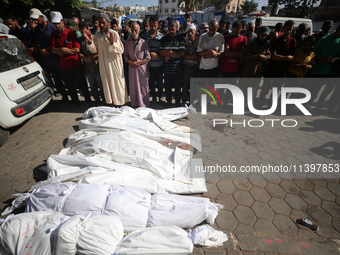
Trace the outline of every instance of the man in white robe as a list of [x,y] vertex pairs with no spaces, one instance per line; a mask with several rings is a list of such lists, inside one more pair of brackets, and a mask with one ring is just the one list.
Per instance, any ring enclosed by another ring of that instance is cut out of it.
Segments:
[[125,104],[127,100],[127,90],[125,81],[123,64],[122,59],[122,55],[124,52],[124,47],[117,32],[109,28],[109,18],[107,14],[101,13],[99,16],[100,31],[97,31],[92,41],[92,33],[84,33],[83,35],[88,42],[88,49],[93,53],[98,52],[99,58],[98,57],[99,63],[100,74],[103,85],[103,89],[106,103],[112,106],[120,106]]

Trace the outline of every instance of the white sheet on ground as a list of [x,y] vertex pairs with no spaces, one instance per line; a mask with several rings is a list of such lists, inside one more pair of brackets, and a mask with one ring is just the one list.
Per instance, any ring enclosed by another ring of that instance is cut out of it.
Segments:
[[46,255],[50,254],[57,255],[61,254],[66,255],[73,255],[77,254],[82,255],[113,255],[117,245],[122,239],[124,234],[122,224],[119,219],[112,216],[106,216],[102,215],[89,218],[82,216],[78,216],[68,217],[58,212],[50,211],[26,213],[16,215],[6,220],[0,227],[0,254],[29,254]]
[[[96,155],[103,158],[120,163],[134,166],[146,169],[150,171],[162,179],[175,180],[181,181],[190,179],[190,161],[191,155],[190,151],[181,149],[177,147],[172,148],[166,144],[162,144],[156,141],[147,138],[141,135],[128,131],[119,131],[115,132],[102,133],[95,136],[87,137],[74,142],[60,152],[60,155],[71,155],[92,156]],[[177,164],[181,165],[176,167]]]
[[115,217],[103,215],[91,217],[79,216],[75,216],[69,217],[57,212],[51,211],[40,212],[24,213],[9,217],[7,217],[0,227],[0,255],[27,254],[46,255],[50,254],[55,255],[73,255],[77,254],[81,255],[144,254],[180,255],[191,254],[193,250],[193,243],[188,237],[187,232],[175,226],[157,227],[134,231],[123,238],[123,227],[121,221]]
[[77,254],[82,255],[113,255],[117,245],[123,237],[124,233],[121,221],[115,217],[109,216],[101,215],[89,218],[82,216],[73,216],[60,226],[54,239],[53,250],[53,255],[73,255]]
[[204,246],[212,247],[213,246],[219,246],[223,245],[224,242],[228,240],[228,238],[226,234],[221,231],[218,231],[214,229],[209,225],[206,224],[201,226],[196,227],[192,232],[191,229],[188,235],[194,244],[198,244]]
[[164,255],[184,255],[191,254],[193,250],[193,245],[191,241],[187,236],[187,232],[182,229],[177,227],[172,226],[170,227],[159,227],[149,228],[142,230],[138,230],[133,232],[128,235],[118,244],[115,254],[124,255],[142,254],[145,255],[157,255],[155,254]]
[[101,107],[94,107],[90,108],[84,112],[83,118],[86,119],[90,118],[95,117],[102,114],[107,113],[117,112],[126,113],[137,115],[143,118],[143,117],[147,116],[150,112],[155,113],[168,120],[171,121],[186,117],[191,113],[196,114],[196,109],[192,106],[186,107],[168,108],[170,109],[157,110],[150,108],[144,107],[140,107],[136,109],[126,106],[124,106],[120,108],[100,106]]
[[154,194],[151,199],[151,207],[149,213],[147,227],[158,226],[178,226],[182,228],[189,228],[190,226],[194,226],[206,220],[210,225],[214,224],[214,221],[218,214],[219,210],[224,208],[222,205],[211,203],[209,199],[201,197],[185,196],[176,196],[168,194]]
[[178,181],[161,179],[149,171],[139,168],[114,162],[97,156],[87,157],[76,155],[51,155],[47,162],[48,174],[49,180],[37,184],[33,186],[33,189],[37,188],[42,184],[49,184],[72,180],[75,181],[82,179],[84,183],[98,184],[119,185],[126,187],[141,189],[153,194],[158,193],[187,194],[190,193],[202,193],[207,191],[203,172],[201,178],[191,178],[189,183],[187,177],[185,183]]
[[130,231],[142,228],[156,226],[167,226],[192,227],[206,220],[209,224],[213,224],[219,210],[223,208],[222,205],[211,203],[208,198],[191,197],[167,194],[156,194],[152,195],[147,192],[135,189],[117,186],[85,184],[65,183],[60,184],[48,185],[39,188],[31,193],[27,201],[26,212],[55,210],[68,216],[81,215],[85,216],[91,213],[91,216],[102,215],[107,215],[114,216],[120,219],[126,231]]
[[51,231],[47,231],[51,228],[59,225],[61,220],[65,216],[61,213],[49,211],[51,212],[40,212],[29,214],[22,214],[16,215],[5,221],[0,228],[0,254],[51,254]]
[[[124,113],[106,113],[93,118],[79,121],[79,126],[80,130],[87,129],[97,132],[122,131],[131,131],[160,142],[175,142],[185,144],[188,148],[191,146],[200,151],[202,147],[201,143],[201,139],[198,131],[186,126],[180,126],[165,119],[158,115],[151,113],[144,118],[141,118]],[[81,136],[75,135],[71,135],[67,144],[67,146],[75,141],[91,134],[89,133]],[[94,136],[93,131],[91,136]]]

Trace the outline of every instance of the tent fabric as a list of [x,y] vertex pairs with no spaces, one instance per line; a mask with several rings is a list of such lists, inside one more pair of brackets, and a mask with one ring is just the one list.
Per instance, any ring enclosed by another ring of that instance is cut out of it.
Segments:
[[206,220],[209,224],[213,224],[219,210],[224,208],[222,205],[211,203],[208,198],[182,196],[169,194],[156,194],[152,195],[145,191],[117,186],[85,184],[63,183],[43,186],[32,192],[27,200],[26,212],[43,211],[57,211],[67,216],[81,215],[85,216],[91,213],[91,216],[107,215],[114,216],[120,219],[126,231],[131,231],[142,228],[160,226],[178,226],[183,228],[192,227]]
[[191,241],[188,237],[187,232],[180,228],[173,226],[168,227],[157,227],[149,228],[142,230],[137,230],[133,232],[128,235],[118,244],[115,254],[124,255],[142,254],[147,255],[159,254],[168,255],[182,255],[191,254],[193,251],[193,245]]

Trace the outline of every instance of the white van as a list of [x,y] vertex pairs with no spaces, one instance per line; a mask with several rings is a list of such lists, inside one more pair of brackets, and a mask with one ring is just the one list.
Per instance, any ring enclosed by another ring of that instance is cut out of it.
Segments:
[[9,136],[9,132],[8,128],[16,126],[22,123],[40,111],[50,102],[53,91],[47,84],[48,80],[45,76],[43,71],[39,64],[35,61],[21,41],[14,36],[2,34],[0,34],[0,105],[0,146],[2,146]]
[[[273,31],[276,24],[279,23],[283,23],[283,24],[288,20],[293,20],[294,22],[294,28],[296,28],[302,23],[306,23],[309,28],[313,31],[313,25],[311,20],[309,19],[300,18],[288,17],[261,17],[262,19],[262,25],[264,26],[268,26],[271,32],[272,31]],[[250,18],[241,19],[243,20],[247,22],[247,23],[252,21],[254,24],[257,17],[248,17]]]

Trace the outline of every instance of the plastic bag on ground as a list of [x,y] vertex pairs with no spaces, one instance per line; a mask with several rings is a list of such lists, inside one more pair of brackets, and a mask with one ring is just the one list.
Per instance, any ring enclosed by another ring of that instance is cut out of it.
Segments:
[[184,255],[191,254],[193,250],[193,245],[191,241],[188,237],[187,232],[178,227],[170,226],[168,227],[160,227],[148,228],[144,230],[138,230],[133,232],[128,235],[118,244],[115,254],[120,255],[130,255],[134,254],[147,255],[153,255],[157,254],[162,255]]
[[213,246],[222,246],[224,242],[228,240],[228,238],[226,234],[221,231],[218,231],[214,229],[209,225],[206,224],[198,227],[196,227],[192,232],[191,229],[188,235],[194,244],[198,244],[204,246],[212,247]]

